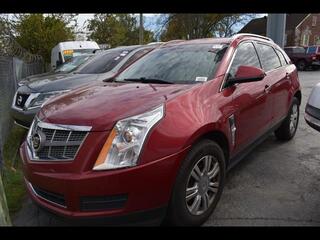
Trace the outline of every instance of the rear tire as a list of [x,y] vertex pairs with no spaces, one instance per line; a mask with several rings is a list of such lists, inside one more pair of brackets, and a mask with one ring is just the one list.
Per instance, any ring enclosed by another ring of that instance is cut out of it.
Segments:
[[205,139],[195,145],[183,161],[177,176],[171,199],[169,203],[167,215],[165,220],[165,224],[177,226],[198,226],[203,224],[207,220],[214,210],[220,198],[224,186],[225,172],[225,159],[223,151],[219,145],[213,141]]
[[297,69],[300,71],[302,71],[306,69],[306,64],[305,60],[299,60],[297,63]]
[[288,114],[287,116],[280,126],[275,132],[275,136],[278,137],[276,138],[282,141],[288,141],[293,138],[296,132],[298,126],[299,120],[299,100],[295,97],[294,96],[293,101]]

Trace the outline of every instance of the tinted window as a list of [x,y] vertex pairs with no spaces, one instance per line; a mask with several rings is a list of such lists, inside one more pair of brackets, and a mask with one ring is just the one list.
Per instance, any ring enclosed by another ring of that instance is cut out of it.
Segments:
[[293,53],[304,54],[306,52],[305,48],[301,47],[302,48],[298,47],[300,48],[295,48],[291,49],[293,50]]
[[261,63],[263,68],[266,72],[277,68],[281,66],[280,60],[275,51],[272,47],[264,44],[257,44],[258,48],[257,49],[260,57]]
[[88,60],[91,56],[87,55],[83,55],[81,56],[73,57],[73,58],[59,66],[55,71],[56,72],[70,72],[74,70],[79,66]]
[[121,62],[121,61],[131,50],[120,49],[118,50],[113,50],[105,52],[103,52],[99,54],[92,59],[82,67],[79,69],[78,73],[83,74],[95,74],[104,73],[110,71]]
[[138,51],[131,56],[123,65],[120,69],[120,71],[124,69],[131,64],[144,55],[152,50],[154,48],[145,48],[147,49],[143,49]]
[[236,54],[233,60],[232,64],[230,68],[229,75],[230,73],[231,77],[235,77],[236,72],[239,66],[243,65],[248,66],[253,66],[259,68],[261,68],[261,66],[257,55],[253,45],[252,43],[242,43],[237,49],[235,54]]
[[169,46],[155,50],[134,63],[128,68],[123,71],[116,79],[118,81],[122,81],[126,79],[139,79],[143,78],[148,79],[155,79],[175,83],[194,83],[198,81],[204,81],[212,79],[219,64],[227,48],[227,45],[217,44],[189,44],[187,45]]
[[313,47],[308,47],[307,52],[308,53],[316,53],[317,51],[317,47],[315,46],[311,46]]
[[282,66],[286,65],[287,63],[284,56],[283,56],[282,52],[276,49],[276,51],[278,55]]

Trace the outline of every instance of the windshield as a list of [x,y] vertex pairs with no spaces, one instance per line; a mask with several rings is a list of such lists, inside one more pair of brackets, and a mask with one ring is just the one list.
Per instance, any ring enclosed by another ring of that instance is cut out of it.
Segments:
[[84,55],[80,56],[74,57],[69,60],[58,67],[55,71],[56,72],[63,72],[68,73],[75,70],[78,67],[82,64],[86,62],[91,56],[92,55]]
[[139,60],[121,73],[115,80],[118,81],[137,80],[143,82],[147,82],[151,80],[165,83],[193,83],[206,81],[212,79],[228,45],[222,44],[214,44],[192,44],[166,47],[155,50]]
[[94,74],[105,73],[110,71],[120,63],[123,58],[129,54],[132,50],[123,49],[120,49],[116,50],[110,50],[103,52],[100,53],[93,58],[92,57],[91,61],[84,65],[77,73],[84,74]]
[[312,53],[316,53],[317,47],[318,46],[311,46],[313,47],[308,47],[307,52],[308,54]]

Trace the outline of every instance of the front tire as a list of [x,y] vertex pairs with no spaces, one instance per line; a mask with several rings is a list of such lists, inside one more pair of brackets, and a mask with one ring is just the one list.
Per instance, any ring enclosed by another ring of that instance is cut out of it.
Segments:
[[277,138],[278,139],[283,141],[287,141],[291,140],[294,136],[296,132],[298,126],[299,120],[299,100],[295,97],[294,96],[293,100],[289,113],[278,129],[275,131],[275,135]]
[[181,226],[197,226],[201,225],[209,218],[216,206],[220,198],[224,186],[225,172],[225,161],[224,154],[220,146],[213,141],[205,139],[201,141],[193,147],[182,164],[178,174],[171,199],[169,204],[167,216],[165,222],[170,225]]

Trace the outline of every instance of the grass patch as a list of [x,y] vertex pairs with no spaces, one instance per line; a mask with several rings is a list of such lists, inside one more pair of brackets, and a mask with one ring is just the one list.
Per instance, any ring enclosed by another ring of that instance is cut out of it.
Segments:
[[9,212],[11,216],[20,210],[24,198],[26,193],[26,189],[24,183],[23,175],[22,170],[22,164],[18,150],[22,141],[28,132],[24,129],[15,125],[14,125],[4,145],[3,151],[4,163],[4,169],[2,178],[8,206]]

